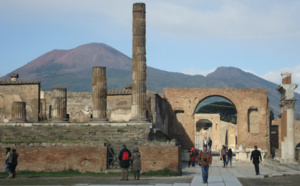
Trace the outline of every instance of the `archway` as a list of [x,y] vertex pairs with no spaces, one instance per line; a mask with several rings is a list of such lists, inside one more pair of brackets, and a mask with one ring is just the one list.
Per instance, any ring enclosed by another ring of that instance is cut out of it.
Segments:
[[[236,145],[237,143],[236,139],[237,133],[237,111],[235,105],[228,99],[224,97],[215,95],[216,96],[210,96],[205,98],[199,102],[195,110],[195,122],[196,126],[195,141],[195,145],[202,148],[204,142],[210,137],[213,141],[212,148],[213,151],[219,151],[223,144],[229,148],[236,149]],[[210,121],[210,126],[209,126],[207,121]]]

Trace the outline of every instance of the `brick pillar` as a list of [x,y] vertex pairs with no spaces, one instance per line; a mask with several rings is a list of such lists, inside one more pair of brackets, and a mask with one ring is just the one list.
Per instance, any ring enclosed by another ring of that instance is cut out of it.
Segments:
[[146,52],[145,45],[146,41],[145,34],[146,30],[145,9],[145,3],[134,3],[133,6],[133,33],[132,56],[132,98],[131,117],[130,122],[143,122],[147,121],[146,114]]
[[282,141],[281,142],[281,156],[282,160],[289,162],[294,162],[295,160],[295,125],[294,106],[296,101],[294,98],[294,90],[297,86],[297,84],[291,84],[291,73],[282,73],[282,84],[278,86],[277,90],[281,93],[281,105],[280,103],[281,111],[281,139],[278,139]]
[[68,121],[67,114],[67,89],[65,88],[53,88],[51,94],[51,121],[54,122],[64,122]]
[[22,123],[27,122],[26,115],[26,102],[21,102],[15,101],[12,103],[11,118],[10,122]]
[[93,106],[94,104],[93,111],[93,116],[92,121],[97,122],[103,122],[107,121],[107,116],[106,112],[107,108],[107,88],[106,71],[106,67],[93,67],[92,87],[92,92]]

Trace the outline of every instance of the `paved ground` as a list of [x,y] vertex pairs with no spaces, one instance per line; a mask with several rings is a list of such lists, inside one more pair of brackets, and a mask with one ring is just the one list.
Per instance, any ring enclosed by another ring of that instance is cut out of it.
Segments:
[[[136,185],[177,186],[187,186],[202,185],[201,170],[199,166],[187,168],[187,163],[183,163],[183,175],[178,177],[141,177],[141,180],[136,180],[122,181],[117,177],[106,177],[82,176],[57,178],[41,177],[20,177],[10,180],[4,178],[0,178],[0,185],[72,185],[81,186],[94,185],[92,186],[101,185]],[[204,184],[209,186],[216,185],[220,186],[229,185],[231,186],[240,185],[299,185],[300,181],[300,171],[296,171],[288,168],[283,167],[265,166],[260,165],[261,175],[255,175],[254,166],[250,163],[234,163],[232,168],[222,168],[222,163],[216,160],[215,160],[209,170],[209,175],[208,184]],[[292,175],[299,175],[297,176],[290,176]]]

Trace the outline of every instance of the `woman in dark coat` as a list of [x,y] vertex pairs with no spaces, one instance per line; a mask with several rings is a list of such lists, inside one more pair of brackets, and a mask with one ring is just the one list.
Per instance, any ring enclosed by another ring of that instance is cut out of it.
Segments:
[[134,180],[137,180],[135,179],[139,180],[140,176],[141,164],[140,156],[142,155],[140,155],[138,147],[136,147],[133,149],[132,164],[132,168],[134,172]]
[[[130,165],[130,160],[129,158],[131,157],[131,153],[126,147],[126,145],[122,145],[122,149],[119,154],[120,166],[122,169],[122,179],[120,180],[128,180],[128,169]],[[124,158],[124,152],[127,155],[125,160]]]

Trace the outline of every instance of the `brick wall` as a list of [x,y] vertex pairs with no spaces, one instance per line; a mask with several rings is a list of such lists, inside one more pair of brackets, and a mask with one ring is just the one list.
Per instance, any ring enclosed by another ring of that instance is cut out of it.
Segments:
[[[62,147],[64,146],[56,147],[44,147],[40,146],[32,147],[25,146],[27,147],[18,146],[20,147],[15,147],[19,155],[18,161],[18,165],[17,170],[20,171],[26,170],[31,171],[60,171],[69,169],[78,170],[81,172],[102,172],[106,169],[107,155],[107,147],[103,146],[102,147],[96,146],[74,146]],[[3,162],[5,158],[5,146],[2,145],[0,152],[0,162]],[[4,163],[1,163],[0,171],[4,171]]]
[[145,147],[139,147],[140,153],[141,153],[142,171],[156,170],[160,170],[166,168],[167,168],[173,171],[180,172],[181,172],[181,153],[180,149],[182,149],[178,146],[151,146],[147,147],[143,146]]

